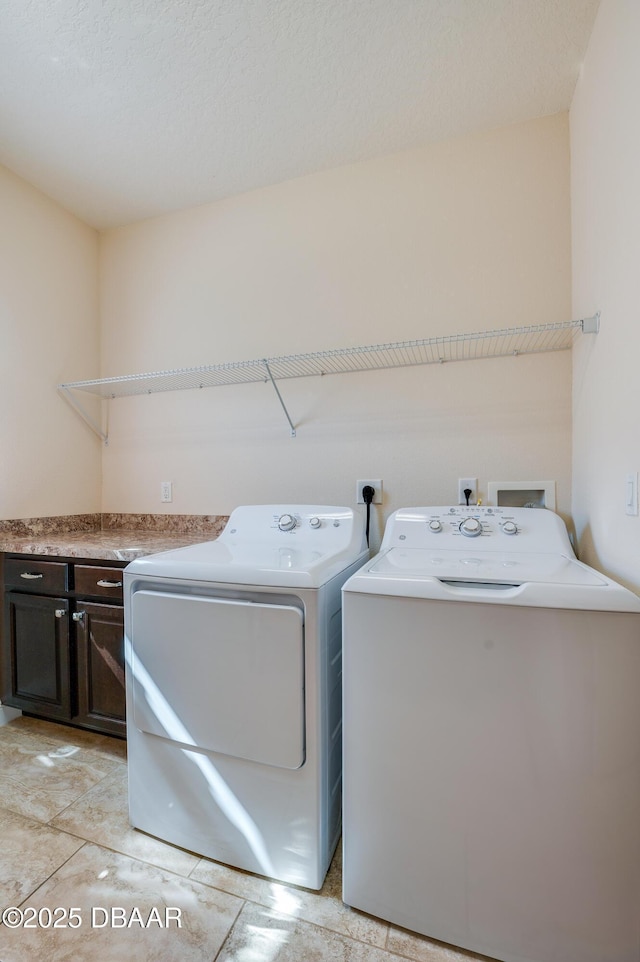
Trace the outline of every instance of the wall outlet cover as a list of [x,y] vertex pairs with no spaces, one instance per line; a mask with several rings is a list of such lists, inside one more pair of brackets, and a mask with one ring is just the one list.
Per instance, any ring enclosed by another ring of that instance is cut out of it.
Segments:
[[382,504],[383,488],[383,481],[380,479],[365,479],[356,481],[356,503],[361,505],[365,503],[362,493],[364,487],[368,485],[374,488],[373,504]]
[[471,489],[471,494],[469,498],[469,504],[474,504],[477,502],[478,494],[478,489],[477,478],[460,478],[458,481],[458,504],[463,505],[467,505],[466,497],[464,493],[465,489]]

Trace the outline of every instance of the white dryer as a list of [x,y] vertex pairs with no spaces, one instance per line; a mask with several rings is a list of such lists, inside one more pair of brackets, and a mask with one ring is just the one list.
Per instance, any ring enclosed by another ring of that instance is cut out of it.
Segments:
[[362,517],[343,507],[266,505],[236,508],[218,540],[135,560],[125,570],[125,638],[127,665],[127,723],[130,821],[139,829],[201,855],[266,876],[316,889],[321,887],[341,829],[341,585],[367,558]]
[[433,938],[509,962],[639,962],[640,953],[640,598],[575,559],[562,519],[547,510],[455,506],[399,510],[388,520],[380,553],[348,580],[343,589],[344,899],[347,904]]

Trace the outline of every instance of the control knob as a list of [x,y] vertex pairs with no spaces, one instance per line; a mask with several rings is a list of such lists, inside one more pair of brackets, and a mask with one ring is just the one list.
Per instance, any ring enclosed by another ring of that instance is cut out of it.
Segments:
[[436,519],[434,519],[429,522],[429,529],[434,532],[440,532],[442,529],[442,525],[440,521]]
[[317,517],[313,517],[309,520],[309,524],[312,529],[317,529],[321,526],[321,522],[319,518]]
[[460,525],[459,530],[464,536],[471,537],[476,537],[482,534],[482,526],[480,521],[476,518],[471,517],[464,520]]
[[296,525],[296,520],[292,515],[288,514],[284,514],[280,516],[278,522],[278,526],[281,531],[291,531]]
[[518,531],[517,526],[513,521],[507,521],[503,524],[502,529],[503,533],[510,535],[516,535]]

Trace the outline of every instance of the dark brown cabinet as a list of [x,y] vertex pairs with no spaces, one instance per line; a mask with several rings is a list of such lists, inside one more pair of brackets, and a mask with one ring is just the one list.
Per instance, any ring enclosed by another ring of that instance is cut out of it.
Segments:
[[71,720],[72,710],[70,675],[69,604],[65,598],[32,596],[12,591],[7,593],[5,600],[5,634],[9,644],[7,663],[10,670],[10,688],[3,696],[3,703],[60,720]]
[[[125,735],[125,675],[123,643],[124,639],[124,613],[122,599],[123,572],[119,569],[75,564],[74,583],[77,597],[73,619],[75,626],[77,681],[77,714],[74,721],[84,726],[117,734]],[[96,602],[91,598],[112,599],[114,603]]]
[[123,566],[115,563],[108,566],[87,561],[6,555],[4,559],[4,613],[2,647],[2,700],[5,704],[42,717],[70,722],[79,726],[125,736],[125,678],[124,657]]

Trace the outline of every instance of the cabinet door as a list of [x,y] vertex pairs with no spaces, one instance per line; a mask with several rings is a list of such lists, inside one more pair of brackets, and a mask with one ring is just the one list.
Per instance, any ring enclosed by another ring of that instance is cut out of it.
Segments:
[[3,699],[8,705],[54,719],[70,720],[72,713],[70,673],[69,603],[68,599],[8,592],[5,596],[4,644],[8,667],[8,690]]
[[124,612],[121,606],[77,601],[76,622],[77,679],[78,691],[78,714],[73,721],[90,728],[125,736]]

